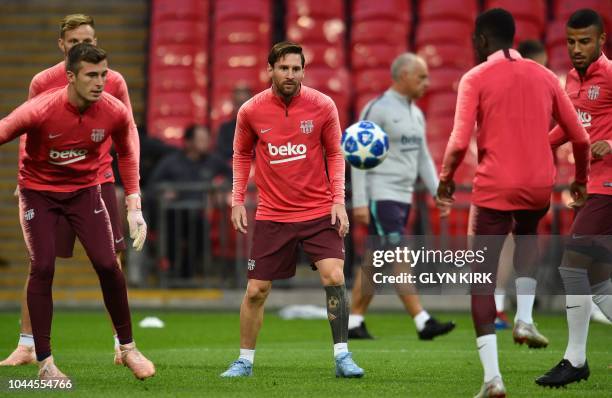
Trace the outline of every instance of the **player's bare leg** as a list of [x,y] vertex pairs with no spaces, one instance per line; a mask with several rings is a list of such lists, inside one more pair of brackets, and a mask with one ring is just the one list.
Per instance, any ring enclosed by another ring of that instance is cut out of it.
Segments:
[[348,332],[349,302],[345,284],[343,268],[345,262],[341,259],[330,258],[317,261],[315,265],[319,272],[321,281],[326,293],[326,303],[328,318],[331,327],[334,346],[334,355],[336,366],[336,376],[350,378],[363,376],[364,372],[352,359],[352,355],[348,350]]
[[32,329],[27,303],[27,289],[29,278],[28,276],[25,283],[21,301],[21,311],[20,336],[18,344],[16,348],[7,358],[0,362],[0,366],[16,366],[32,364],[36,363],[36,359],[34,347],[34,343]]
[[242,377],[251,376],[255,353],[256,341],[263,322],[264,306],[272,286],[273,282],[253,279],[248,279],[247,288],[241,305],[240,314],[240,351],[239,358],[231,364],[227,371],[221,374],[221,377]]

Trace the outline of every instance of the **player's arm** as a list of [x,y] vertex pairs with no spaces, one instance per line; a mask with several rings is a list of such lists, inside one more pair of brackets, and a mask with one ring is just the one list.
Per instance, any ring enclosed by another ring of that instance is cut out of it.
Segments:
[[463,76],[459,84],[455,115],[453,128],[445,151],[440,174],[440,182],[437,192],[437,201],[440,208],[452,201],[452,196],[454,192],[454,185],[453,178],[456,170],[462,161],[468,149],[470,138],[473,132],[476,120],[478,105],[478,89],[476,80],[473,74],[469,73]]
[[246,233],[247,221],[247,217],[246,210],[244,205],[248,179],[250,171],[256,137],[250,125],[245,107],[244,106],[239,109],[237,117],[236,127],[233,144],[233,161],[232,165],[233,171],[232,180],[232,213],[231,217],[235,230]]
[[126,83],[123,77],[119,74],[120,80],[118,90],[116,94],[116,98],[120,100],[126,107],[131,121],[130,126],[129,135],[131,140],[133,141],[136,159],[140,162],[140,144],[138,131],[136,123],[133,116],[133,112],[130,99],[128,88]]
[[345,205],[345,162],[340,145],[341,139],[341,132],[338,111],[334,103],[330,99],[327,118],[322,127],[321,137],[322,143],[326,156],[327,169],[331,187],[333,205],[331,211],[331,223],[335,224],[337,218],[340,222],[340,227],[338,232],[341,237],[345,236],[348,232],[349,225]]
[[122,108],[122,113],[116,128],[113,129],[111,135],[117,154],[119,171],[123,182],[126,195],[127,217],[130,233],[130,237],[134,240],[133,247],[138,251],[142,250],[147,234],[147,226],[142,214],[141,205],[139,181],[139,165],[134,144],[129,134],[130,124],[130,116],[125,108]]
[[36,129],[38,122],[37,113],[33,103],[28,101],[17,108],[11,113],[0,121],[0,146],[11,141],[17,137],[24,134],[29,131],[33,131]]
[[[22,134],[19,139],[18,156],[18,169],[21,169],[23,166],[23,160],[25,156],[26,152],[26,148],[27,136],[26,134]],[[39,81],[39,75],[36,75],[30,83],[29,87],[28,96],[28,100],[30,100],[38,95],[42,92]],[[18,190],[16,190],[14,195],[17,195]]]
[[[563,90],[558,82],[556,82],[553,105],[553,115],[559,124],[558,126],[563,132],[565,137],[572,143],[575,162],[575,181],[580,184],[586,184],[588,178],[590,155],[590,143],[588,134],[579,121],[574,108],[568,96]],[[554,130],[549,134],[549,141],[560,142],[561,132]],[[552,139],[550,135],[553,134]]]

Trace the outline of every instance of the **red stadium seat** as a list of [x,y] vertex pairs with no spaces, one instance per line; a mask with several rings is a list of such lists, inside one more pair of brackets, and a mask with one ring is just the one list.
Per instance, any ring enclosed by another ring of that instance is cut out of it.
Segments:
[[321,18],[325,19],[338,18],[344,19],[344,0],[285,0],[287,15],[291,17],[300,17],[304,16]]
[[214,2],[214,18],[216,23],[223,21],[228,21],[240,19],[249,19],[263,21],[270,21],[272,14],[272,8],[270,0],[242,0],[238,1],[216,0]]
[[193,119],[189,117],[150,118],[147,125],[148,127],[148,133],[152,136],[160,139],[166,143],[179,147],[183,147],[183,137],[185,128],[194,123]]
[[396,56],[407,51],[407,43],[398,43],[396,44],[366,44],[358,43],[354,45],[351,53],[352,67],[353,71],[372,68],[389,68]]
[[235,86],[248,86],[254,92],[260,91],[269,86],[269,81],[268,74],[265,68],[262,66],[257,68],[224,68],[213,69],[211,81],[213,86],[213,91],[211,94],[213,98],[219,93],[224,92],[231,93]]
[[547,7],[546,0],[486,0],[485,9],[496,8],[502,8],[508,11],[513,15],[515,19],[532,20],[539,28],[541,33],[543,33],[547,18]]
[[214,33],[214,41],[219,44],[247,44],[260,43],[267,46],[270,44],[270,25],[268,22],[253,20],[229,20],[227,21],[222,21],[215,24]]
[[292,41],[299,43],[316,42],[324,42],[330,44],[336,44],[343,45],[344,41],[345,28],[345,24],[343,20],[339,18],[329,19],[315,19],[308,17],[300,17],[298,20],[287,18],[287,38]]
[[201,43],[203,47],[208,41],[208,26],[205,22],[189,20],[168,20],[157,22],[151,30],[151,41],[157,45],[168,44],[197,44]]
[[460,19],[472,24],[474,21],[478,11],[478,5],[476,0],[419,0],[419,21],[450,19]]
[[425,111],[427,118],[439,119],[442,118],[454,118],[457,94],[451,91],[449,92],[441,91],[443,92],[435,92],[428,96],[427,101],[428,105]]
[[550,48],[563,45],[565,47],[567,41],[566,36],[566,21],[556,20],[549,23],[547,27],[546,38],[546,47]]
[[463,69],[468,69],[474,66],[474,57],[473,52],[471,52],[464,47],[453,44],[428,44],[418,49],[417,53],[425,59],[430,68],[449,67],[453,67]]
[[304,43],[302,46],[304,55],[306,60],[306,64],[309,68],[321,66],[332,68],[344,67],[346,63],[344,51],[344,46],[333,46],[326,44],[308,44]]
[[316,89],[330,96],[346,96],[350,95],[351,85],[348,71],[344,68],[332,69],[324,67],[313,68],[309,68],[305,74],[304,81],[305,85]]
[[228,120],[232,117],[234,109],[231,91],[226,91],[213,94],[212,101],[210,116],[211,122],[211,131],[217,131],[219,126],[224,122]]
[[190,67],[199,70],[203,70],[207,63],[207,54],[202,46],[190,44],[169,44],[167,45],[160,45],[152,48],[151,60],[153,68],[176,66]]
[[269,47],[267,46],[256,44],[227,44],[223,45],[215,45],[211,50],[215,55],[213,62],[216,68],[220,67],[227,68],[256,68],[265,66],[268,54]]
[[430,86],[428,90],[430,94],[441,92],[456,92],[461,78],[465,72],[465,70],[454,68],[439,68],[430,70]]
[[472,45],[471,40],[473,28],[473,24],[457,20],[440,20],[436,21],[424,21],[417,26],[416,35],[416,45],[418,49],[429,44],[446,44],[444,45],[454,44],[465,47],[467,53],[471,51]]
[[385,68],[367,69],[353,73],[354,82],[354,86],[357,94],[371,93],[376,96],[381,94],[392,84],[389,67]]
[[555,19],[567,22],[571,14],[579,9],[588,8],[592,9],[598,12],[605,22],[605,23],[609,33],[612,28],[612,0],[554,0]]
[[208,73],[197,73],[189,67],[175,67],[173,68],[165,68],[151,71],[149,79],[150,83],[149,89],[155,92],[162,93],[160,92],[188,91],[195,88],[204,91],[208,83]]
[[202,121],[206,119],[207,101],[203,94],[196,91],[186,92],[162,93],[153,93],[150,95],[149,108],[150,115],[154,117],[192,118],[195,121]]
[[[440,142],[447,142],[453,127],[454,120],[453,116],[448,116],[446,117],[434,118],[428,117],[426,123],[426,128],[427,138],[430,145],[430,150],[432,150],[432,157],[433,155],[433,151],[431,145],[435,144],[439,146],[441,145]],[[442,153],[438,153],[439,156],[443,156],[443,148]]]
[[399,41],[407,42],[410,32],[411,24],[407,24],[403,22],[384,20],[368,20],[366,21],[358,21],[353,23],[351,31],[351,39],[352,43],[380,43],[393,44]]
[[525,40],[541,40],[542,34],[542,28],[532,21],[528,20],[518,19],[518,17],[515,21],[516,30],[515,37],[515,43],[519,43]]
[[377,19],[383,19],[401,21],[405,23],[410,23],[412,19],[410,4],[410,2],[405,0],[379,0],[375,1],[369,0],[355,0],[353,3],[353,9],[352,14],[354,22]]
[[209,14],[209,0],[175,0],[171,1],[165,0],[154,0],[152,3],[152,20],[155,25],[158,21],[169,20],[186,19],[196,21],[207,21]]

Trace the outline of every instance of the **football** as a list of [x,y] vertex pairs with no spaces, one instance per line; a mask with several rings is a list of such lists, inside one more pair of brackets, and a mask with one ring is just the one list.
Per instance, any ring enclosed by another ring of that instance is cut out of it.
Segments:
[[370,121],[362,120],[348,127],[342,134],[341,146],[344,154],[344,158],[354,167],[361,169],[370,169],[375,167],[384,161],[388,153],[389,147],[389,140],[387,134],[376,124]]

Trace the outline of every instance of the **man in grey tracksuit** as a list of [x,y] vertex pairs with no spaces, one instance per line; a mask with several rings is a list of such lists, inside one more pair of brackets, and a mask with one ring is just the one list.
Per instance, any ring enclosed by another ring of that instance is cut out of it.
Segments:
[[[424,182],[431,195],[435,196],[438,184],[437,172],[427,146],[424,115],[413,101],[423,96],[429,84],[427,65],[423,59],[411,53],[403,53],[396,58],[391,66],[392,86],[379,97],[369,102],[361,112],[360,120],[369,120],[379,125],[389,136],[389,152],[385,161],[375,168],[365,171],[352,168],[353,215],[355,222],[369,226],[369,235],[383,237],[387,244],[399,245],[410,211],[414,187],[418,177]],[[422,307],[418,295],[398,294],[413,319],[420,339],[429,340],[439,335],[447,333],[455,327],[454,322],[440,323],[430,316]],[[362,272],[357,272],[352,293],[352,306],[349,321],[349,338],[372,338],[365,327],[364,316],[373,296],[362,292]]]

